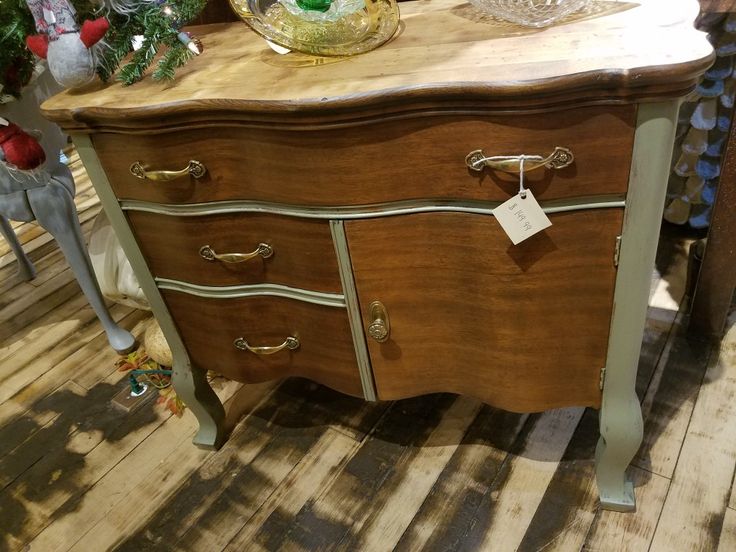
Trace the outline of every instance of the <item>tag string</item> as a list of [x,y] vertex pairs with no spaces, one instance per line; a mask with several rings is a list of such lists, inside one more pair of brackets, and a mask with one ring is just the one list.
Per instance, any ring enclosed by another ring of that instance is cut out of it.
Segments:
[[525,157],[526,156],[522,155],[519,157],[520,161],[520,166],[519,195],[521,199],[526,199],[527,195],[527,192],[524,186],[524,167]]

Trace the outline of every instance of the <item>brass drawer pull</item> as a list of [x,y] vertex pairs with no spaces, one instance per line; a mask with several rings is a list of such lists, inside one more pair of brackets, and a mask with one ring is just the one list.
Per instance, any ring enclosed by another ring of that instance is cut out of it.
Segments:
[[379,301],[374,301],[369,306],[370,317],[372,321],[369,326],[368,331],[370,336],[378,342],[383,343],[389,340],[390,334],[390,324],[387,311],[384,305]]
[[486,157],[482,150],[476,150],[468,154],[465,159],[466,165],[471,169],[475,171],[481,171],[485,166],[495,170],[519,174],[522,156],[524,160],[524,171],[526,172],[540,168],[560,169],[569,166],[574,160],[574,156],[571,150],[567,148],[557,146],[552,153],[545,157],[538,155],[498,156]]
[[260,355],[269,355],[277,353],[285,349],[294,350],[300,347],[300,343],[298,338],[290,336],[279,346],[252,346],[242,337],[238,338],[234,341],[234,345],[238,350],[248,351]]
[[130,170],[131,174],[138,178],[159,182],[164,182],[183,177],[190,176],[196,179],[202,178],[206,173],[206,168],[204,164],[195,160],[190,160],[187,167],[178,171],[156,170],[149,170],[145,169],[142,163],[137,161],[130,166]]
[[233,264],[247,261],[259,256],[265,259],[270,258],[274,252],[271,245],[264,243],[260,243],[255,250],[249,253],[234,253],[218,254],[208,245],[202,246],[199,251],[200,256],[206,260],[211,261],[217,260],[226,263]]

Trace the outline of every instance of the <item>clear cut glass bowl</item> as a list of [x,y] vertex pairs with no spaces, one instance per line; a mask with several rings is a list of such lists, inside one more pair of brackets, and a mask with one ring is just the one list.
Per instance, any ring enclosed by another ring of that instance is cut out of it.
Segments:
[[380,46],[394,34],[399,25],[399,11],[395,0],[332,0],[327,10],[303,9],[306,0],[229,0],[234,12],[256,32],[273,43],[292,50],[320,56],[345,56],[363,53]]
[[470,0],[471,3],[479,9],[495,17],[528,27],[546,27],[565,17],[585,8],[590,4],[592,0]]

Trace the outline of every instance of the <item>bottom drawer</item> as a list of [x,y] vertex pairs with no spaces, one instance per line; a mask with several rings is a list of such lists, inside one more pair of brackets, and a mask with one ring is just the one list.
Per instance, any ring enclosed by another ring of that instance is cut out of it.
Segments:
[[[203,368],[212,370],[228,378],[246,383],[252,383],[292,376],[301,376],[354,396],[363,397],[359,373],[346,309],[312,304],[290,299],[270,297],[254,297],[234,299],[203,298],[176,291],[161,290],[193,363]],[[270,347],[282,344],[288,336],[297,338],[300,346],[293,350],[286,348],[273,354],[265,355],[239,349],[234,345],[235,339],[242,338],[252,347]]]

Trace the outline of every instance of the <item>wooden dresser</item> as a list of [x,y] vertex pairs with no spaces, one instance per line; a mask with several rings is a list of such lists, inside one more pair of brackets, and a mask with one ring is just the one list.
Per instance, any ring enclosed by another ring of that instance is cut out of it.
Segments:
[[[713,60],[711,45],[691,25],[697,13],[696,0],[651,0],[597,3],[596,12],[545,30],[527,30],[489,19],[457,0],[402,2],[402,28],[393,41],[368,54],[344,60],[317,59],[297,54],[278,56],[241,23],[198,27],[207,52],[184,67],[174,84],[146,81],[129,88],[99,84],[46,101],[43,112],[70,132],[175,355],[174,385],[201,423],[195,443],[217,447],[222,441],[223,408],[204,379],[208,368],[245,383],[299,375],[367,400],[392,400],[432,392],[466,393],[505,410],[528,412],[573,405],[600,408],[601,438],[597,453],[597,476],[603,507],[624,510],[634,508],[633,488],[623,474],[641,441],[642,421],[634,383],[679,101]],[[514,246],[490,212],[518,192],[520,154],[529,168],[560,147],[562,166],[527,170],[524,180],[552,222],[551,227]],[[485,158],[507,157],[503,171],[465,157],[479,149]]]

